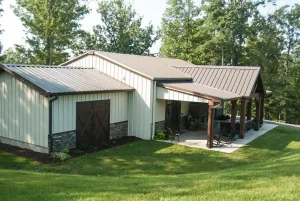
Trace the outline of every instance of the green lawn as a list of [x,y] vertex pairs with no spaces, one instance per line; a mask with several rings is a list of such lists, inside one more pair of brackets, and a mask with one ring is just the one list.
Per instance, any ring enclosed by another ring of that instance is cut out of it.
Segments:
[[[278,127],[247,145],[232,154],[209,151],[154,141],[139,141],[116,148],[82,156],[63,163],[46,165],[6,153],[0,152],[0,200],[97,200],[299,200],[300,194],[300,131],[282,127]],[[40,173],[35,172],[38,168],[42,169]]]

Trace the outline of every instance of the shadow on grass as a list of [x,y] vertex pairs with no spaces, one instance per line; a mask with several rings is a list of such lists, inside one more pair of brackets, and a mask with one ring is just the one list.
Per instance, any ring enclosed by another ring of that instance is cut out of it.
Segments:
[[10,171],[6,171],[0,170],[0,186],[2,194],[0,197],[3,200],[20,200],[25,197],[29,200],[93,200],[101,198],[101,200],[157,200],[164,198],[180,199],[181,196],[192,196],[185,199],[186,200],[206,198],[213,195],[214,200],[250,200],[251,196],[256,195],[258,200],[265,200],[278,194],[279,198],[274,200],[283,200],[286,198],[292,199],[295,195],[291,194],[290,191],[299,189],[300,169],[298,168],[300,164],[299,154],[290,155],[286,153],[280,157],[268,162],[261,162],[254,165],[245,166],[242,168],[238,167],[223,171],[180,175],[163,175],[155,177],[134,177],[126,178],[122,177],[92,176],[57,174],[39,174],[26,172]]

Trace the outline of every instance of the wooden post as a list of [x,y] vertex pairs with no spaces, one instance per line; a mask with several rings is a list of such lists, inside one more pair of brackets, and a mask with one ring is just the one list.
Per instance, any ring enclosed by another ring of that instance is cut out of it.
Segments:
[[254,130],[257,131],[259,130],[260,114],[260,97],[257,99],[255,99],[256,109],[255,123]]
[[251,120],[251,119],[252,113],[251,115],[252,111],[252,100],[250,99],[247,104],[247,121]]
[[245,105],[245,98],[242,98],[241,101],[241,106],[240,121],[240,131],[239,138],[242,139],[244,138],[245,128],[245,113],[246,115],[245,110],[246,110]]
[[213,101],[209,101],[208,106],[208,114],[207,131],[207,146],[208,148],[212,148],[213,146],[213,134],[214,136],[213,132],[214,118],[214,105]]
[[235,134],[236,128],[235,129],[236,122],[236,118],[237,104],[237,100],[233,100],[232,102],[231,100],[231,134]]
[[262,96],[260,102],[260,124],[263,124],[264,112],[264,96]]

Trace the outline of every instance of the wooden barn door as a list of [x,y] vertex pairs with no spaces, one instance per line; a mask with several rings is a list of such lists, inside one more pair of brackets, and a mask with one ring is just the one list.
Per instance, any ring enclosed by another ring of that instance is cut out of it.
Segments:
[[109,132],[110,124],[110,100],[103,100],[101,101],[77,102],[76,107],[76,144],[77,148],[89,147],[91,146],[96,147],[100,147],[104,141],[109,140],[110,134],[109,136],[110,130]]

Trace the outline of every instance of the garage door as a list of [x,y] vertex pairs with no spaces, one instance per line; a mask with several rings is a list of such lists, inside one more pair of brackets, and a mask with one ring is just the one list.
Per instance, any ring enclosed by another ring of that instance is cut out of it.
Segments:
[[76,107],[76,144],[77,148],[92,147],[90,146],[96,147],[100,147],[105,141],[109,140],[110,134],[109,136],[110,116],[110,100],[103,100],[100,101],[77,102]]

